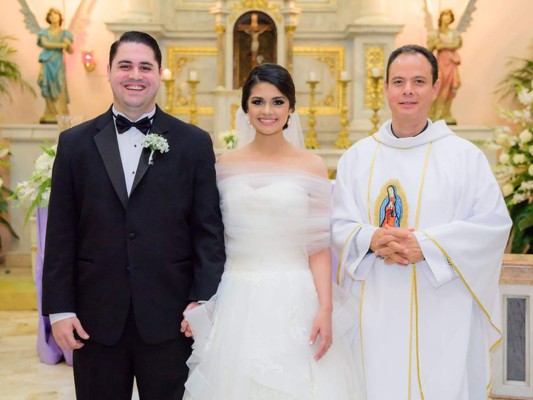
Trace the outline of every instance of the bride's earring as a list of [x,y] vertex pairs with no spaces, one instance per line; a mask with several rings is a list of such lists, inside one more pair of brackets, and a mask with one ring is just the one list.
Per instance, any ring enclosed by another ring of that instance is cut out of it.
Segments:
[[286,125],[289,126],[290,126],[291,121],[291,117],[289,114],[288,119]]

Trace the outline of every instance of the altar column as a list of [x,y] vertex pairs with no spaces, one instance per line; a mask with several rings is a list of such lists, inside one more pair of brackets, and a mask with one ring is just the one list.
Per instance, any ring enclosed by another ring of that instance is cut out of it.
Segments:
[[151,22],[153,21],[153,0],[122,0],[122,7],[119,20],[126,21]]
[[354,22],[357,24],[375,24],[390,23],[391,21],[387,14],[386,10],[388,9],[388,0],[361,0],[361,5],[359,9],[359,15]]
[[164,28],[160,20],[160,0],[122,0],[120,8],[114,15],[114,19],[105,23],[108,29],[115,34],[117,40],[124,32],[136,30],[148,33],[158,40],[163,37]]
[[217,49],[217,67],[216,82],[217,88],[222,88],[226,86],[225,77],[226,73],[226,46],[227,16],[228,12],[225,8],[223,0],[218,0],[214,6],[209,9],[209,13],[215,16],[215,26]]
[[293,57],[294,35],[296,29],[298,24],[298,18],[301,12],[301,8],[296,7],[294,0],[286,0],[286,5],[282,12],[284,17],[285,29],[285,66],[290,73],[293,74]]
[[225,37],[226,27],[223,25],[216,25],[215,29],[217,36],[217,74],[216,81],[217,87],[224,87],[225,85]]
[[296,29],[296,25],[287,25],[289,26],[285,26],[286,42],[286,67],[288,71],[292,74],[293,72],[293,55],[294,37],[294,33]]
[[[380,66],[384,74],[388,57],[395,47],[395,36],[400,32],[403,27],[401,24],[392,22],[376,22],[379,20],[383,21],[383,16],[375,15],[373,16],[367,15],[357,19],[353,24],[348,24],[347,28],[345,32],[347,38],[352,40],[352,46],[353,50],[352,55],[352,62],[347,64],[352,66],[351,76],[353,77],[353,86],[351,92],[351,101],[347,102],[351,105],[351,119],[349,127],[351,141],[353,142],[367,136],[372,126],[370,119],[373,111],[365,106],[365,100],[367,88],[367,82],[370,78],[367,69],[367,48],[374,48],[383,49],[383,65]],[[379,117],[381,122],[388,118],[389,112],[384,96],[383,108],[379,111]],[[357,22],[363,19],[368,22]],[[379,11],[374,9],[375,12]]]

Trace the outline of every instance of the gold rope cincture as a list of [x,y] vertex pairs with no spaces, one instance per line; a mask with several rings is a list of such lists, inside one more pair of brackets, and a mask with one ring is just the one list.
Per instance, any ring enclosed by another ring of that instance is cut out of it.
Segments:
[[[360,296],[359,317],[360,348],[361,352],[361,364],[363,376],[363,380],[364,390],[366,394],[366,374],[364,366],[364,354],[363,350],[362,327],[362,313],[364,293],[365,285],[365,281],[362,281],[361,292]],[[363,225],[357,225],[348,236],[344,244],[343,248],[341,252],[341,256],[338,262],[337,273],[337,284],[340,285],[340,274],[342,262],[344,258],[345,252],[354,234],[358,233],[362,226]]]
[[350,242],[352,237],[362,228],[362,225],[356,225],[356,226],[348,236],[343,246],[340,257],[338,261],[337,268],[337,273],[336,280],[338,285],[340,286],[343,282],[340,281],[340,275],[342,262],[344,258],[345,252]]
[[371,182],[372,182],[374,166],[377,154],[377,152],[381,143],[379,141],[375,149],[372,159],[370,168],[368,184],[367,193],[367,200],[368,214],[368,218],[369,224],[372,224],[371,212],[370,207],[370,198]]
[[364,358],[363,335],[362,322],[363,302],[365,289],[365,285],[366,281],[362,281],[360,298],[359,317],[360,346],[361,356],[361,363],[363,378],[363,388],[365,395],[365,399],[367,394],[366,381],[366,373],[364,365]]
[[[411,288],[410,317],[410,332],[409,336],[410,340],[409,344],[408,397],[409,400],[411,397],[412,351],[412,327],[413,325],[412,318],[413,304],[415,311],[415,322],[416,326],[415,330],[416,338],[416,345],[415,347],[417,363],[417,377],[421,399],[424,400],[421,380],[418,335],[418,302],[416,270],[416,264],[413,264],[411,279],[412,284]],[[424,164],[418,196],[416,213],[415,218],[415,230],[419,229],[418,228],[421,205],[421,200],[422,194],[432,143],[433,142],[429,142]],[[378,149],[381,143],[378,141],[373,155],[370,169],[367,194],[368,219],[370,224],[372,224],[370,205],[370,192],[374,166]],[[361,321],[360,325],[361,347],[362,345],[362,298],[361,296],[360,315]],[[365,376],[364,363],[364,358],[363,361],[363,376]],[[365,387],[366,385],[366,377],[365,379]]]
[[[412,306],[414,302],[415,314],[415,348],[417,371],[417,378],[421,400],[424,400],[424,396],[422,387],[420,367],[419,344],[419,320],[418,297],[417,282],[416,263],[412,263],[412,269],[411,308],[410,315],[412,312]],[[430,152],[432,147],[432,142],[430,142],[427,149],[421,179],[417,201],[414,230],[418,230],[420,216],[422,196],[429,159]],[[410,387],[411,383],[411,360],[412,356],[411,347],[411,343],[412,339],[410,339],[409,370],[409,400],[411,391]],[[411,319],[410,332],[410,338],[412,338],[412,321]]]
[[[365,387],[364,389],[366,394],[366,374],[364,365],[363,342],[362,317],[365,282],[363,280],[361,288],[361,293],[359,310],[360,314],[359,313],[360,322],[359,326],[360,336],[361,358],[362,369],[363,373],[363,383]],[[339,286],[341,284],[340,277],[340,273],[342,262],[344,258],[344,255],[349,243],[351,242],[351,238],[362,228],[362,224],[356,226],[353,230],[348,236],[345,242],[342,250],[340,259],[338,260],[337,271],[337,277],[336,281]],[[367,199],[368,205],[368,216],[369,224],[372,224],[371,218],[370,207],[370,188],[372,177],[373,170],[376,157],[380,142],[377,142],[376,148],[374,152],[371,164],[369,176],[368,187],[368,195]]]
[[[491,345],[488,352],[492,355],[492,354],[497,346],[501,343],[503,336],[502,332],[496,325],[492,320],[489,312],[485,308],[468,283],[456,265],[444,249],[433,236],[428,233],[429,232],[422,231],[439,249],[443,254],[459,277],[478,305],[487,318],[491,326],[496,330],[500,337],[500,338]],[[490,398],[490,393],[492,385],[492,378],[490,378],[487,387],[487,397]],[[492,376],[492,373],[489,375]]]
[[[363,339],[363,305],[365,286],[366,281],[362,282],[360,299],[359,316],[360,320],[359,321],[360,345],[361,353],[361,363],[362,369],[364,390],[365,394],[367,393],[366,384],[366,373],[364,360]],[[376,148],[375,148],[371,163],[369,175],[367,194],[368,220],[372,226],[372,219],[370,209],[370,191],[373,173],[374,167],[375,162],[378,150],[381,143],[377,142]],[[358,227],[361,228],[362,226]]]

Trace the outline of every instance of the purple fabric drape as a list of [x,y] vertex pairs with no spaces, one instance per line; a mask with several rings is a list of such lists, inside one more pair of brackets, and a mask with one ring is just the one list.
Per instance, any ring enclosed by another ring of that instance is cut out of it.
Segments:
[[331,256],[332,275],[332,280],[335,284],[336,282],[337,276],[338,262],[333,250],[333,249],[330,250]]
[[72,365],[72,351],[63,351],[56,342],[52,334],[50,321],[48,317],[42,316],[42,307],[41,303],[42,295],[42,281],[46,228],[48,213],[48,208],[38,208],[36,214],[37,241],[35,272],[35,281],[36,287],[39,318],[38,326],[37,349],[40,359],[43,363],[50,364],[55,364],[64,359],[68,365]]

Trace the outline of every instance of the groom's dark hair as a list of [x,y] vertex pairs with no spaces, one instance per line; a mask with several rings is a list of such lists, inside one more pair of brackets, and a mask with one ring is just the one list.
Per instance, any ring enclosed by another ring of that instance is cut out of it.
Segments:
[[140,43],[146,45],[152,49],[159,68],[161,68],[162,54],[159,46],[156,40],[150,35],[144,32],[136,31],[129,31],[122,34],[119,39],[112,44],[110,49],[109,58],[109,66],[111,66],[119,47],[123,43]]

